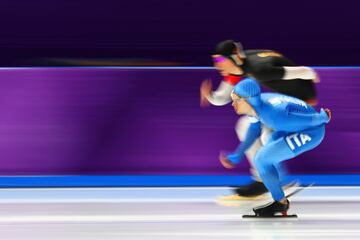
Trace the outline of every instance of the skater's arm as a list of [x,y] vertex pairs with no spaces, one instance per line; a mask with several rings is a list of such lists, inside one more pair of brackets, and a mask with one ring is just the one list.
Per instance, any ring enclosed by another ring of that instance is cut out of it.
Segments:
[[211,80],[205,80],[201,85],[200,91],[201,93],[201,106],[205,106],[209,103],[216,106],[222,106],[227,104],[231,102],[231,98],[230,95],[234,87],[242,78],[242,76],[238,75],[228,75],[230,76],[225,76],[223,80],[215,91],[212,90],[212,85]]
[[314,82],[318,82],[318,77],[316,73],[312,68],[303,66],[276,66],[269,63],[270,64],[265,64],[258,67],[258,73],[261,77],[262,79],[266,79],[270,81],[272,80],[276,80],[280,79],[287,80],[301,79],[306,80],[313,80]]
[[288,67],[283,67],[284,69],[284,75],[282,79],[287,80],[299,79],[308,80],[312,80],[316,82],[318,82],[318,78],[317,74],[312,68],[303,66],[290,66]]
[[285,73],[285,69],[284,68],[280,66],[276,66],[270,63],[264,63],[256,67],[257,77],[267,81],[277,80],[282,79]]
[[233,88],[231,84],[224,81],[221,82],[217,90],[213,91],[212,88],[212,84],[210,79],[203,81],[200,88],[200,104],[203,108],[204,107],[209,105],[209,103],[213,105],[220,106],[226,105],[227,103],[231,102],[231,98],[230,95]]
[[261,125],[260,121],[256,121],[256,122],[251,123],[248,129],[246,134],[245,139],[237,148],[234,152],[235,153],[228,154],[227,157],[231,163],[235,164],[239,163],[244,154],[260,135],[261,133]]
[[211,94],[207,96],[207,100],[213,105],[218,106],[222,106],[227,104],[231,102],[231,98],[230,95],[233,89],[233,85],[230,84],[230,83],[223,81],[222,81],[216,90],[211,92]]

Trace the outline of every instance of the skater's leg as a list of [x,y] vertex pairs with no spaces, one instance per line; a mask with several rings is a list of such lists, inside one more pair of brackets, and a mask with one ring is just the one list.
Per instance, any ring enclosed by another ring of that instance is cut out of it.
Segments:
[[[246,157],[248,160],[251,167],[250,172],[254,180],[258,182],[262,182],[262,181],[256,169],[255,163],[254,162],[255,156],[257,152],[267,141],[270,137],[273,131],[273,130],[269,128],[264,125],[262,125],[262,131],[261,135],[245,153]],[[235,129],[236,132],[238,137],[241,142],[244,141],[246,134],[250,124],[249,117],[245,116],[240,118],[239,119],[236,124]]]
[[[272,136],[274,131],[265,125],[263,125],[262,128],[262,133],[260,138],[261,142],[261,146],[265,146],[268,141]],[[279,177],[279,178],[283,185],[284,184],[288,183],[284,178],[285,175],[286,177],[286,171],[287,173],[285,166],[282,164],[274,164],[274,165],[277,170]],[[255,169],[255,162],[254,164],[255,155],[252,161]],[[277,136],[273,136],[273,137],[277,137],[278,138]],[[256,170],[255,170],[257,174],[258,174]]]
[[[285,132],[275,132],[265,126],[264,127],[263,134],[261,139],[262,141],[262,145],[265,146],[268,141],[273,141],[278,139],[284,137]],[[287,171],[284,165],[285,164],[279,163],[274,165],[278,173],[280,181],[282,182],[282,185],[290,183],[285,179]]]
[[310,129],[297,133],[288,134],[284,132],[274,132],[264,147],[261,148],[256,155],[255,160],[255,164],[260,176],[268,190],[270,191],[275,201],[283,200],[285,197],[284,193],[281,187],[279,174],[276,167],[282,161],[290,159],[304,152],[311,150],[320,144],[323,139],[325,131],[324,126],[320,126],[315,128]]
[[[246,198],[251,198],[256,197],[268,192],[267,188],[263,184],[254,164],[255,155],[259,149],[263,146],[260,139],[265,137],[263,135],[264,131],[262,129],[262,136],[255,140],[255,141],[245,153],[247,159],[248,159],[250,166],[250,172],[254,181],[248,184],[243,186],[239,186],[233,189],[236,196],[230,196],[226,197],[232,200],[237,199],[237,197]],[[249,117],[241,117],[238,121],[235,127],[235,130],[240,141],[243,142],[245,139],[246,134],[250,125]],[[268,133],[269,131],[265,132]]]
[[294,155],[288,148],[284,140],[278,139],[267,144],[267,145],[260,149],[256,156],[255,161],[256,167],[262,180],[266,187],[271,193],[275,201],[281,201],[285,196],[281,186],[280,176],[275,166],[277,166],[278,162],[294,157]]
[[[250,166],[250,173],[251,173],[254,180],[261,183],[261,179],[256,169],[254,162],[255,156],[257,152],[262,146],[261,140],[259,137],[246,152],[245,154],[247,159],[248,159]],[[239,119],[236,124],[235,129],[236,132],[238,137],[241,142],[244,141],[246,134],[250,124],[249,119],[247,116],[246,116],[239,118]]]
[[[270,138],[273,132],[273,130],[264,125],[262,125],[262,132],[260,138],[255,141],[252,146],[248,149],[246,153],[245,153],[251,167],[250,170],[252,176],[255,181],[262,182],[262,181],[257,170],[254,162],[257,151],[266,144],[266,143]],[[240,141],[244,141],[247,130],[250,124],[248,118],[249,117],[243,117],[238,120],[235,129],[238,137]],[[282,177],[286,175],[286,170],[283,165],[279,165],[275,167],[278,169],[279,175],[282,181]]]

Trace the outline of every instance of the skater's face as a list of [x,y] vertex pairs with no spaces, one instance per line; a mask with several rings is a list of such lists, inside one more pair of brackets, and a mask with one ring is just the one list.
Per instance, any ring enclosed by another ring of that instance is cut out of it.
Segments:
[[245,98],[242,98],[237,95],[233,93],[231,95],[232,101],[232,105],[235,111],[238,115],[246,114],[249,115],[254,115],[254,110],[251,106],[246,100]]
[[222,76],[227,76],[231,74],[237,75],[241,75],[243,72],[239,67],[235,65],[235,63],[228,58],[224,57],[220,55],[213,55],[212,57],[214,61],[214,66],[219,72]]

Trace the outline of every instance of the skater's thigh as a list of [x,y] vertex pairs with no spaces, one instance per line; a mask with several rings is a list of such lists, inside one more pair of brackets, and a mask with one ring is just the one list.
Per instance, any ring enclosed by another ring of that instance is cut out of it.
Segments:
[[270,164],[272,165],[277,164],[282,161],[290,159],[300,154],[310,150],[314,148],[320,144],[324,137],[325,131],[324,126],[318,126],[318,127],[310,129],[295,133],[279,132],[274,132],[268,141],[265,146],[261,147],[255,157],[255,163],[257,162],[263,164]]
[[284,135],[283,137],[275,139],[269,139],[266,145],[260,148],[257,153],[255,157],[255,165],[256,165],[258,169],[259,167],[274,166],[276,165],[280,162],[294,157],[295,156],[294,152],[291,151],[286,142],[285,137]]
[[296,133],[290,134],[285,137],[285,140],[289,148],[295,155],[296,156],[312,149],[318,146],[322,141],[325,135],[325,127],[326,126],[322,125],[317,127],[309,129]]

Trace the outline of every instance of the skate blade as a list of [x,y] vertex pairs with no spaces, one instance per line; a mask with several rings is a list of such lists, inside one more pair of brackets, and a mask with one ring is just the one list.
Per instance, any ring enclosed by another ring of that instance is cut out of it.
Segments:
[[223,201],[244,201],[249,200],[247,201],[263,199],[269,194],[266,193],[258,196],[248,197],[241,196],[236,194],[223,196],[218,197],[218,201],[222,202]]
[[[268,192],[260,195],[248,197],[235,194],[222,196],[218,197],[217,200],[219,202],[238,201],[245,201],[260,200],[264,200],[270,198],[271,198],[270,192],[269,194]],[[296,181],[294,181],[284,186],[284,189],[285,195],[292,194],[292,193],[297,191],[298,187],[300,186],[298,182]]]
[[241,217],[246,218],[250,218],[255,219],[257,218],[262,219],[260,218],[265,219],[275,219],[273,218],[278,219],[295,219],[299,217],[295,214],[291,214],[293,215],[287,215],[285,216],[281,215],[267,216],[251,215],[244,215]]
[[244,206],[244,202],[246,201],[218,201],[217,199],[216,204],[217,204],[224,207],[240,207]]

